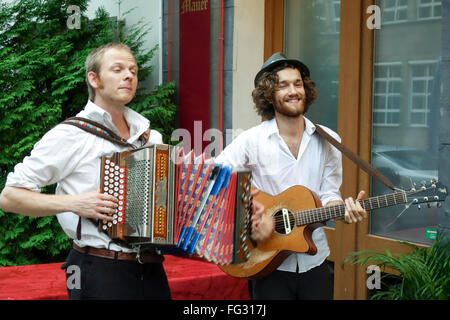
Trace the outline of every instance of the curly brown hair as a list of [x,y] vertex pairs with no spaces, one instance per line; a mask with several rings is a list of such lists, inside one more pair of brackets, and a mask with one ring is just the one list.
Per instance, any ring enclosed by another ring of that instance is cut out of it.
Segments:
[[[252,93],[252,97],[255,104],[255,108],[258,114],[259,115],[268,120],[274,118],[275,112],[273,104],[275,91],[276,91],[279,80],[277,72],[284,69],[289,68],[298,69],[294,66],[286,63],[275,68],[269,72],[265,72],[261,77]],[[303,113],[306,113],[309,107],[317,97],[317,92],[315,88],[315,83],[308,77],[303,77],[302,74],[304,87],[305,89],[306,99]]]

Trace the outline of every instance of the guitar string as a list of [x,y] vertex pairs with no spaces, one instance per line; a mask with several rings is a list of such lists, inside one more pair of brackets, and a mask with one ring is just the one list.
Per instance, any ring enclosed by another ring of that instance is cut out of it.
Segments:
[[[344,204],[328,207],[323,207],[291,213],[293,214],[289,218],[290,222],[294,225],[296,220],[300,221],[300,224],[295,224],[299,226],[321,221],[325,221],[330,219],[335,218],[342,214],[342,212],[345,208]],[[384,197],[386,205],[384,206],[390,206],[398,204],[405,203],[409,193],[410,194],[418,191],[403,191],[401,192],[378,196],[373,198],[361,200],[362,205],[365,210],[371,210],[376,209],[381,207],[380,205],[374,208],[371,204],[369,209],[369,205],[370,203],[376,200],[379,205],[379,199]],[[275,227],[283,227],[285,224],[285,219],[281,216],[275,216]],[[335,212],[338,207],[338,215],[334,216],[329,213],[333,208]],[[325,215],[325,220],[317,219],[313,216],[321,216]],[[425,189],[426,191],[432,187]],[[402,199],[396,199],[400,197]]]

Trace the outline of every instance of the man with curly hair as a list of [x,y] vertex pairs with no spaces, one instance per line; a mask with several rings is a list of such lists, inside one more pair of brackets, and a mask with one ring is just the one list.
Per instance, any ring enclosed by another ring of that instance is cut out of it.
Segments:
[[[356,200],[349,198],[343,201],[339,191],[342,181],[342,172],[341,153],[315,132],[316,126],[304,115],[317,97],[315,83],[311,80],[309,68],[299,60],[289,59],[283,53],[276,53],[265,62],[255,78],[255,88],[252,93],[256,111],[265,121],[241,134],[228,145],[215,161],[238,167],[250,168],[253,175],[253,187],[271,195],[276,195],[295,185],[302,185],[315,192],[325,206],[345,203],[346,210],[344,219],[346,223],[355,223],[367,217],[367,213],[357,201],[364,196],[364,191],[360,192]],[[312,234],[312,238],[317,248],[317,252],[314,256],[303,253],[292,253],[270,275],[258,280],[250,280],[249,285],[250,293],[253,299],[305,299],[333,299],[333,277],[326,260],[330,252],[323,228],[316,228]],[[265,215],[259,225],[263,239],[267,239],[269,234],[274,231],[274,221],[269,215]],[[339,136],[329,128],[320,126],[335,139],[340,140]]]

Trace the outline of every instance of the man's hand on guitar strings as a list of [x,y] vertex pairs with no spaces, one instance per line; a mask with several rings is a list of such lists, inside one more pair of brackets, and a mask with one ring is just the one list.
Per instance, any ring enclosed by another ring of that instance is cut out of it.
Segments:
[[[256,202],[253,198],[252,203],[252,207],[253,212],[251,218],[252,225],[251,239],[258,242],[261,242],[269,238],[275,229],[275,225],[273,217],[264,214],[265,209],[263,205],[257,201]],[[260,190],[253,189],[251,192],[252,197],[256,195]]]
[[360,200],[365,196],[365,191],[360,191],[358,195],[356,200],[353,200],[352,196],[346,199],[345,200],[345,215],[344,219],[347,224],[359,222],[366,218],[367,218],[367,211],[364,210],[361,205],[359,201]]

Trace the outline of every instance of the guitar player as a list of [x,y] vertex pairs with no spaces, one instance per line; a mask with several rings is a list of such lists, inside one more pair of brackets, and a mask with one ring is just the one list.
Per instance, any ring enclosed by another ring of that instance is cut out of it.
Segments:
[[[253,187],[273,196],[278,195],[291,186],[302,185],[315,192],[324,206],[345,203],[345,215],[344,219],[346,223],[355,223],[367,217],[367,213],[356,200],[363,198],[366,192],[360,191],[356,199],[348,198],[343,201],[339,191],[342,181],[342,172],[341,153],[316,133],[314,124],[304,116],[317,96],[314,83],[311,79],[308,67],[299,60],[289,59],[282,53],[275,53],[265,62],[255,78],[255,89],[251,92],[257,113],[267,121],[245,131],[230,143],[217,158],[216,162],[225,163],[233,167],[244,167],[250,169],[253,175]],[[318,228],[311,234],[318,251],[314,256],[304,253],[292,253],[282,262],[276,270],[261,279],[249,281],[249,288],[252,299],[314,300],[328,300],[333,298],[333,278],[326,261],[330,252],[323,228]],[[258,226],[260,239],[267,239],[274,230],[274,221],[270,215],[265,215]],[[328,134],[340,141],[339,136],[328,128],[321,126]]]

